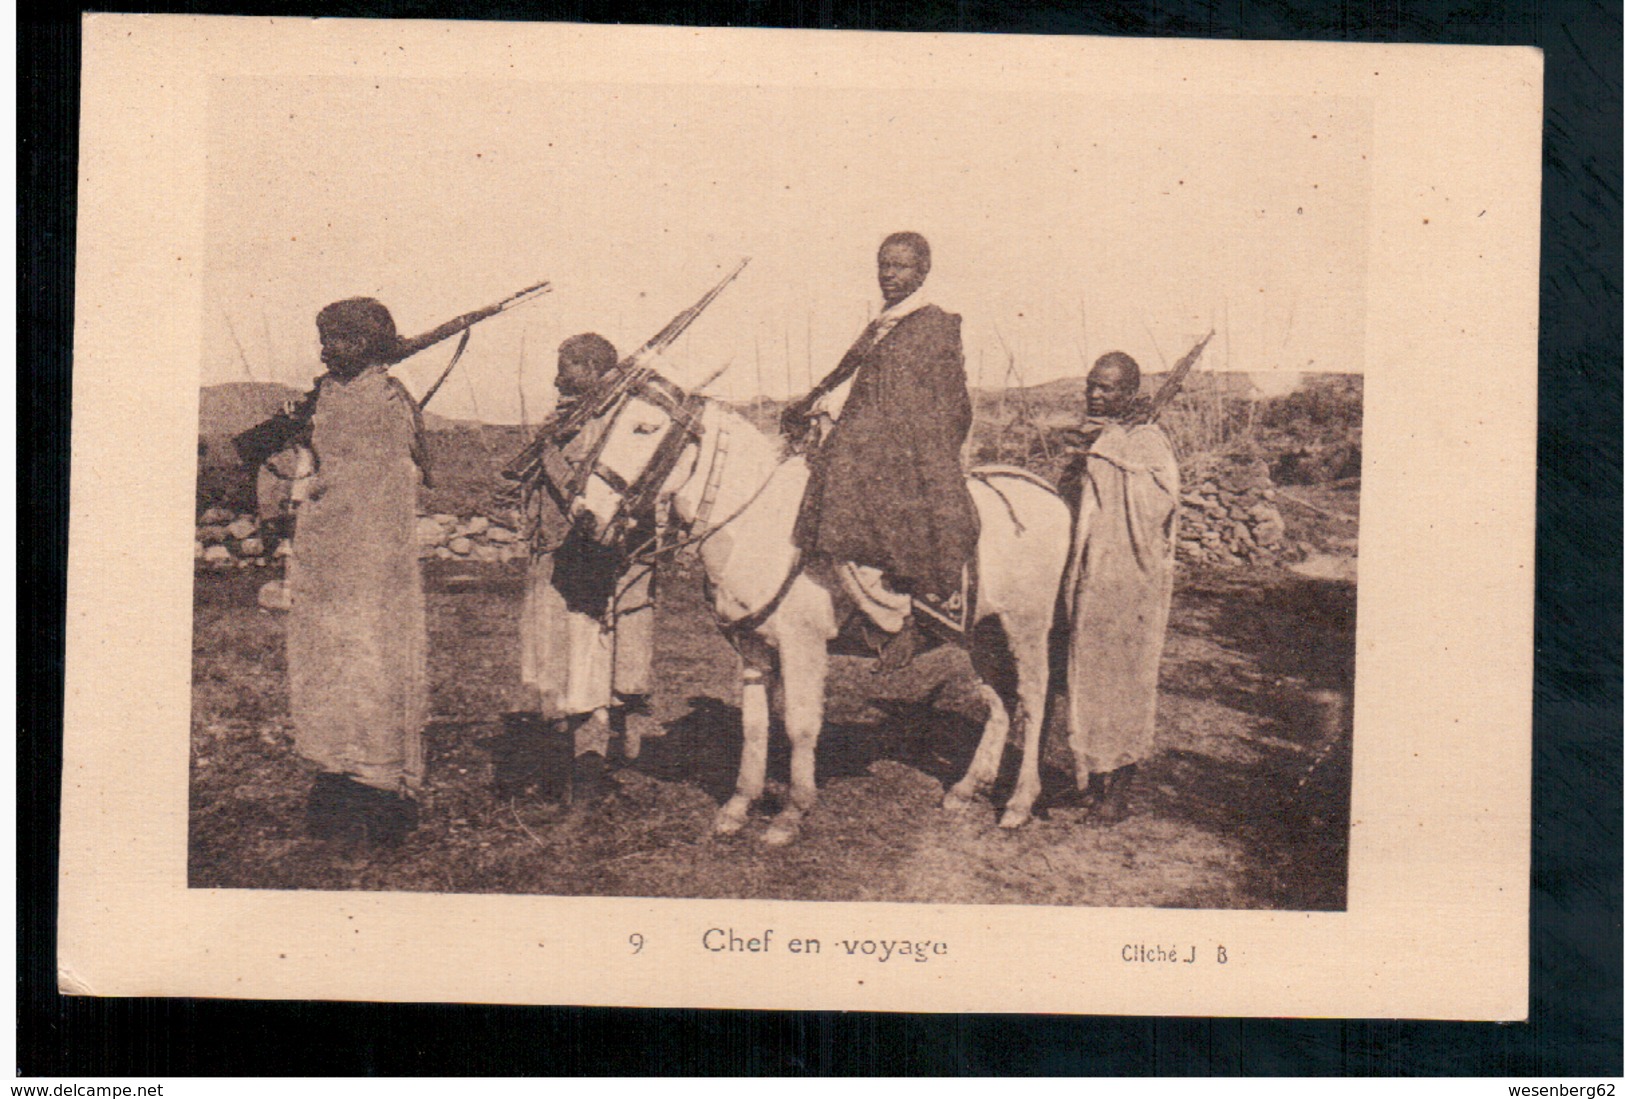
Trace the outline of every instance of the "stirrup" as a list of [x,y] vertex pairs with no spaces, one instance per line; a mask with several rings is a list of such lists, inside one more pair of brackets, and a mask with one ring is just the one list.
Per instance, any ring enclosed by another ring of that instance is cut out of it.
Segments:
[[970,632],[969,616],[970,612],[969,581],[968,576],[956,591],[943,600],[924,593],[916,593],[913,597],[914,610],[920,615],[921,625],[938,635],[942,640],[957,644],[962,643]]
[[879,652],[877,662],[872,670],[874,674],[884,674],[903,670],[911,664],[918,649],[921,638],[914,616],[910,614],[896,633],[888,635]]

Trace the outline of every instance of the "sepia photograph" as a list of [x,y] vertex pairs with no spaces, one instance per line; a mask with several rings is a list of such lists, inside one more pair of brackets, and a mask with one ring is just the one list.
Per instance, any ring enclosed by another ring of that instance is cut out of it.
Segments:
[[427,80],[380,83],[225,79],[210,88],[196,513],[188,883],[204,887],[1327,910],[1346,908],[1371,115],[1365,102],[1295,98],[1032,99],[784,88],[485,87]]
[[[1540,58],[1514,51],[470,24],[89,17],[79,285],[78,323],[61,980],[66,991],[691,1006],[1518,1017],[1525,984],[1529,755],[1526,539],[1532,525]],[[143,476],[104,481],[107,445],[140,426]],[[1477,95],[1467,127],[1446,123],[1441,88]],[[98,916],[114,882],[154,901]],[[133,511],[136,537],[108,547],[105,524]],[[130,822],[116,854],[101,821]]]

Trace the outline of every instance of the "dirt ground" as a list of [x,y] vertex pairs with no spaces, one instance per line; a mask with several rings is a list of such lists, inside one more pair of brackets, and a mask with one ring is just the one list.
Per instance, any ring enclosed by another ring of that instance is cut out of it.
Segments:
[[[1347,707],[1353,684],[1355,585],[1343,573],[1303,576],[1284,569],[1181,572],[1162,670],[1157,756],[1142,768],[1130,818],[1113,827],[1090,824],[1069,804],[1068,754],[1045,742],[1045,798],[1033,823],[1013,833],[996,828],[996,810],[1012,784],[1020,752],[1013,744],[992,799],[956,816],[938,807],[943,792],[967,767],[981,721],[964,654],[949,648],[928,653],[903,673],[877,677],[866,660],[834,657],[825,730],[818,757],[819,804],[795,846],[778,850],[759,842],[778,785],[788,780],[788,744],[775,726],[767,805],[740,837],[715,838],[710,831],[714,813],[732,790],[741,742],[736,658],[712,623],[693,566],[667,567],[658,607],[655,718],[665,735],[645,741],[640,759],[618,764],[612,799],[559,821],[544,822],[534,806],[494,796],[490,763],[502,712],[517,679],[517,615],[522,587],[517,566],[437,561],[428,564],[432,694],[423,825],[400,849],[388,853],[304,836],[301,810],[312,776],[292,751],[286,699],[283,616],[255,604],[268,570],[199,571],[196,579],[189,879],[193,887],[407,890],[443,892],[1332,910],[1345,907],[1350,776]],[[1352,517],[1358,491],[1318,496]],[[1321,545],[1335,553],[1353,540],[1322,525]]]

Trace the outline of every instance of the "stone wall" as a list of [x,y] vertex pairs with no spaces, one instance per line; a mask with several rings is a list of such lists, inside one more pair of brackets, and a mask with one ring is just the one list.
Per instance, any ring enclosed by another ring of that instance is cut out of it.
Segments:
[[1183,470],[1177,556],[1192,563],[1225,566],[1248,564],[1274,567],[1292,552],[1267,464],[1261,460],[1231,459],[1208,459]]
[[511,512],[492,518],[481,514],[463,518],[445,513],[419,517],[417,534],[421,557],[489,561],[506,561],[527,557],[528,550],[518,530],[518,516]]
[[200,517],[195,533],[195,564],[208,568],[259,567],[277,562],[291,551],[288,544],[273,537],[268,530],[262,530],[256,516],[216,507],[207,509]]
[[[517,516],[510,512],[492,516],[478,515],[463,517],[446,514],[425,515],[418,519],[417,536],[420,557],[482,561],[505,561],[524,558],[528,552],[517,530]],[[212,507],[203,513],[196,528],[195,564],[210,569],[264,567],[278,562],[292,550],[287,540],[280,540],[268,526],[262,526],[256,515]]]
[[[1206,459],[1183,470],[1177,555],[1186,562],[1220,566],[1256,565],[1274,566],[1292,558],[1296,551],[1289,539],[1268,467],[1262,460]],[[516,513],[509,511],[491,515],[458,516],[449,514],[423,515],[417,522],[419,557],[496,562],[523,559],[527,554]],[[195,560],[200,568],[239,568],[269,566],[288,554],[290,546],[263,529],[254,515],[213,507],[203,514],[196,529]]]

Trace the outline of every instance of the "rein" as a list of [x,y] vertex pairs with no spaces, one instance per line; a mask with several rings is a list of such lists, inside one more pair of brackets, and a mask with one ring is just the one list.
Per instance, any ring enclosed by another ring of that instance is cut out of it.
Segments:
[[[726,463],[728,434],[725,423],[718,422],[713,437],[715,441],[700,501],[686,537],[662,544],[656,542],[650,550],[630,554],[631,564],[653,566],[661,558],[698,546],[730,525],[759,500],[786,462],[780,461],[740,506],[718,522],[710,522]],[[693,415],[673,416],[675,430],[670,430],[657,449],[656,456],[628,493],[629,502],[633,493],[652,496],[669,475],[681,451],[690,442],[699,442],[704,433],[699,414],[705,398],[689,397],[684,399],[685,411]],[[802,558],[798,549],[782,583],[765,604],[737,619],[719,622],[720,627],[729,633],[746,632],[759,626],[776,611],[802,570]],[[684,485],[690,481],[698,470],[702,455],[698,449]],[[629,505],[623,503],[622,514],[628,514]],[[670,460],[661,458],[670,449]],[[707,575],[706,584],[708,591],[712,583]],[[630,581],[623,590],[630,590]]]
[[[656,547],[647,553],[634,555],[632,560],[639,563],[652,563],[662,557],[699,545],[728,526],[761,497],[784,462],[778,464],[739,508],[714,525],[709,522],[709,515],[715,505],[727,454],[725,425],[718,424],[711,462],[695,517],[688,525],[689,536]],[[686,438],[672,431],[661,444],[663,449],[672,438],[681,439],[678,451],[690,441],[698,441],[704,432],[697,421]],[[697,452],[686,483],[697,470],[701,455]],[[648,472],[638,478],[638,485],[642,487]],[[654,484],[662,482],[669,473],[669,468]],[[702,403],[704,398],[689,398]],[[656,467],[651,461],[650,471]]]
[[636,521],[636,517],[652,509],[661,487],[676,465],[689,441],[698,441],[704,434],[702,419],[704,398],[685,394],[656,375],[650,375],[627,393],[661,409],[672,419],[672,429],[668,429],[644,470],[629,484],[613,471],[602,465],[601,458],[616,422],[627,406],[624,400],[595,442],[594,449],[578,470],[579,486],[574,486],[577,495],[589,476],[597,476],[623,496],[621,505],[612,521],[611,531],[617,536]]

